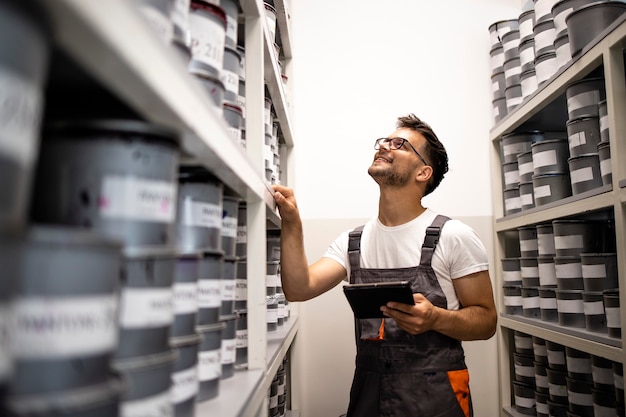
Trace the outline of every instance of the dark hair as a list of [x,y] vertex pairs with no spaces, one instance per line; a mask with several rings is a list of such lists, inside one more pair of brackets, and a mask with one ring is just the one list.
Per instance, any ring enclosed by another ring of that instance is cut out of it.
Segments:
[[448,157],[445,148],[429,125],[411,113],[406,116],[397,117],[397,128],[406,128],[411,129],[423,135],[427,141],[424,151],[426,160],[433,170],[432,176],[426,187],[424,195],[427,195],[436,189],[441,182],[445,174],[448,170]]

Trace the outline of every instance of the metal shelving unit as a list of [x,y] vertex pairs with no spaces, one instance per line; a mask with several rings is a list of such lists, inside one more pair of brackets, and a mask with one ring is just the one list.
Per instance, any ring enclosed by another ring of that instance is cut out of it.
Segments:
[[[269,384],[298,331],[299,323],[296,315],[278,332],[268,333],[266,329],[265,273],[266,267],[266,233],[268,228],[279,228],[280,221],[270,185],[265,178],[263,154],[264,130],[264,96],[266,83],[270,92],[284,141],[284,152],[289,153],[294,143],[289,105],[264,10],[263,2],[259,0],[240,0],[245,29],[246,91],[246,150],[232,140],[223,117],[214,110],[209,98],[176,55],[175,50],[156,37],[132,2],[125,0],[109,0],[105,6],[84,0],[58,0],[43,3],[52,19],[55,43],[91,76],[147,120],[176,129],[182,136],[182,163],[199,163],[205,166],[223,183],[246,200],[248,252],[247,256],[248,290],[249,370],[237,371],[235,377],[221,381],[219,397],[197,407],[197,416],[219,415],[246,416],[263,416],[267,414],[266,397]],[[291,59],[290,22],[287,2],[280,0],[277,9],[278,30],[286,63]],[[281,183],[289,185],[290,160],[286,158],[283,162],[286,174]]]
[[[515,417],[523,415],[514,410],[512,397],[511,352],[513,348],[509,337],[512,331],[519,331],[595,355],[626,364],[626,357],[622,340],[576,328],[567,327],[521,316],[505,314],[502,285],[503,275],[500,259],[505,258],[505,234],[520,227],[572,216],[583,215],[603,210],[614,213],[619,281],[620,316],[623,335],[626,321],[626,187],[626,119],[620,116],[626,112],[626,75],[624,69],[624,50],[626,46],[626,16],[622,16],[584,48],[580,55],[561,69],[490,130],[491,150],[491,170],[498,175],[493,175],[492,192],[494,208],[494,237],[497,305],[500,312],[498,331],[498,360],[500,380],[500,404],[502,417]],[[565,130],[565,122],[555,109],[566,105],[565,92],[569,84],[602,69],[604,73],[608,114],[608,124],[611,137],[610,149],[613,180],[612,184],[548,204],[504,216],[503,189],[501,177],[500,142],[502,135],[527,129],[552,130]]]

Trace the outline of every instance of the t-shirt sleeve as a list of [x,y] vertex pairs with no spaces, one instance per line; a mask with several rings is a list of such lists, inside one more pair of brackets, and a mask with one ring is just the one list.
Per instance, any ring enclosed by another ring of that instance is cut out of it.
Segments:
[[469,226],[459,221],[452,220],[447,222],[442,231],[442,241],[446,243],[441,246],[443,259],[447,260],[446,265],[449,271],[451,279],[459,278],[471,274],[483,271],[489,268],[487,252],[483,243],[475,231]]
[[323,257],[329,258],[334,260],[344,267],[349,272],[348,258],[347,254],[348,240],[349,232],[343,232],[340,236],[335,239],[326,250]]

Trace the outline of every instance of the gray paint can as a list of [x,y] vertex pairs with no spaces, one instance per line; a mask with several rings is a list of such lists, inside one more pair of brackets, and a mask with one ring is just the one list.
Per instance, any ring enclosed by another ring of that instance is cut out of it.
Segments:
[[557,285],[558,289],[567,290],[584,290],[582,272],[582,264],[580,256],[554,256]]
[[221,236],[221,246],[225,256],[228,257],[232,257],[236,256],[236,247],[237,231],[240,199],[237,197],[224,195],[222,203],[223,210],[222,213]]
[[70,390],[103,383],[111,378],[110,361],[116,348],[119,287],[121,268],[121,245],[93,233],[62,228],[37,226],[31,229],[19,249],[19,274],[15,284],[15,297],[12,309],[12,351],[14,370],[8,389],[10,396],[37,395]]
[[13,364],[11,352],[11,341],[12,327],[10,321],[10,313],[13,303],[15,287],[15,281],[19,276],[19,259],[21,240],[4,238],[0,239],[0,273],[0,397],[4,391],[8,382],[12,375],[13,368]]
[[247,262],[244,260],[237,260],[235,267],[235,291],[234,295],[235,303],[234,308],[236,312],[240,311],[247,310]]
[[32,207],[33,221],[40,223],[49,223],[90,228],[105,236],[122,240],[126,247],[153,248],[172,248],[174,244],[174,223],[176,212],[176,175],[179,159],[178,137],[176,133],[163,127],[135,120],[108,120],[61,121],[49,125],[44,132],[39,159]]
[[198,355],[198,370],[199,388],[196,400],[198,402],[203,402],[216,397],[219,395],[220,377],[222,371],[221,358],[222,333],[226,325],[223,321],[215,324],[206,326],[200,326],[196,329],[201,338]]
[[599,114],[598,105],[600,101],[606,99],[605,86],[605,79],[602,77],[584,79],[570,83],[566,88],[566,94],[568,115],[569,119],[574,119],[586,116],[593,116],[597,117]]
[[558,315],[556,297],[556,288],[552,287],[540,286],[539,290],[540,300],[540,316],[542,321],[553,322],[558,322]]
[[223,253],[219,252],[205,252],[200,260],[199,268],[198,287],[198,310],[197,325],[200,326],[212,325],[218,323],[222,301],[222,293],[223,257]]
[[120,298],[119,329],[119,338],[115,358],[123,359],[161,353],[169,350],[170,327],[173,321],[173,293],[172,289],[176,259],[174,254],[168,255],[148,255],[132,257],[126,257],[123,264],[122,283]]
[[[619,289],[608,289],[603,291],[603,299],[607,321],[607,328],[608,336],[615,338],[621,338],[621,317],[620,306]],[[620,375],[621,388],[623,391],[623,375],[621,372]],[[616,382],[619,380],[616,377]],[[616,383],[616,388],[619,386]]]
[[239,95],[239,83],[240,79],[239,75],[240,69],[241,55],[234,45],[230,46],[225,46],[223,61],[223,67],[220,76],[220,81],[225,85],[225,91],[224,100],[230,102],[236,103]]
[[569,154],[568,139],[550,139],[534,143],[531,146],[533,170],[533,174],[537,175],[550,174],[559,174],[569,172],[568,163]]
[[570,47],[572,56],[576,56],[613,22],[626,12],[626,4],[620,1],[600,1],[587,5],[583,6],[569,14],[565,19],[570,40]]
[[521,285],[503,285],[503,290],[505,310],[506,314],[518,315],[522,315],[523,309],[522,304]]
[[248,363],[248,333],[247,310],[241,310],[236,313],[237,317],[236,322],[236,350],[235,369],[247,369]]
[[229,131],[234,142],[239,144],[245,147],[245,144],[242,140],[241,132],[244,125],[244,119],[243,112],[242,108],[238,106],[233,102],[225,101],[223,107],[223,116],[226,123]]
[[222,270],[221,289],[221,297],[220,320],[224,320],[224,317],[229,317],[234,314],[235,294],[235,284],[236,266],[237,258],[230,257],[232,258],[224,258]]
[[173,416],[173,404],[171,400],[171,374],[177,355],[175,351],[171,350],[160,354],[125,360],[115,360],[112,365],[126,380],[129,388],[123,394],[120,405],[120,417],[155,416]]
[[583,290],[574,290],[556,289],[557,302],[558,320],[560,325],[568,327],[585,328],[585,324],[584,309],[582,296]]
[[223,58],[226,39],[226,29],[227,21],[225,12],[220,6],[207,1],[199,0],[191,0],[191,4],[189,18],[189,26],[191,38],[191,42],[192,58],[189,64],[189,70],[192,72],[200,72],[207,73],[216,77],[220,76],[223,66]]
[[557,201],[572,195],[569,173],[563,173],[561,174],[555,174],[533,175],[533,189],[536,207],[542,205]]
[[223,82],[219,80],[216,76],[194,70],[190,70],[197,81],[205,91],[210,99],[210,102],[213,106],[216,112],[221,112],[223,107],[225,92],[225,86]]
[[202,166],[182,166],[178,176],[179,188],[178,195],[176,229],[176,245],[179,251],[183,253],[202,251],[221,251],[221,236],[223,188],[223,184]]
[[226,325],[222,330],[221,335],[222,340],[221,343],[221,372],[220,379],[226,379],[232,377],[234,374],[234,366],[236,358],[236,328],[237,316],[233,314],[232,316],[224,317],[220,320]]
[[600,171],[600,163],[598,153],[591,153],[569,158],[568,161],[570,172],[570,177],[573,195],[576,195],[602,186],[602,179]]
[[172,349],[177,353],[177,357],[174,363],[171,376],[172,382],[172,389],[171,393],[175,417],[194,417],[195,413],[195,406],[198,389],[198,354],[201,337],[197,334],[181,338],[175,338],[171,340]]
[[50,53],[49,34],[48,25],[40,10],[29,2],[11,0],[0,3],[0,27],[2,31],[0,38],[0,100],[3,104],[0,120],[0,205],[0,231],[21,232],[26,224],[25,215],[28,211],[32,178],[35,166],[39,141],[39,131],[43,108],[44,94],[43,90],[46,79]]
[[236,244],[236,256],[242,259],[247,257],[247,205],[245,201],[241,201],[239,204],[238,213],[237,237]]
[[610,144],[609,142],[600,142],[597,146],[600,165],[600,172],[602,180],[602,185],[608,185],[612,184],[612,169],[611,165]]
[[173,287],[173,310],[174,316],[170,332],[170,338],[176,338],[190,336],[195,334],[195,328],[197,324],[198,302],[198,287],[199,269],[201,254],[195,254],[181,255],[177,258],[176,262]]

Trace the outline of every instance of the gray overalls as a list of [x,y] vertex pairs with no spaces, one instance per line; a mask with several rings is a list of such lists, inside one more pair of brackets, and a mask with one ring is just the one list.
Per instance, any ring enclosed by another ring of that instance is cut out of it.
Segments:
[[[460,341],[434,331],[430,331],[417,335],[412,335],[399,328],[393,319],[355,319],[357,349],[355,373],[350,394],[350,402],[347,417],[469,417],[473,415],[469,388],[469,378]],[[360,267],[360,242],[363,225],[350,232],[348,251],[351,271],[349,283],[362,283],[405,280],[410,281],[414,293],[420,292],[435,306],[447,308],[446,298],[431,266],[431,260],[437,244],[441,228],[449,218],[439,215],[427,229],[419,266],[393,269],[364,269]]]

